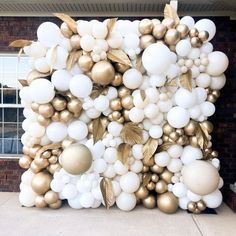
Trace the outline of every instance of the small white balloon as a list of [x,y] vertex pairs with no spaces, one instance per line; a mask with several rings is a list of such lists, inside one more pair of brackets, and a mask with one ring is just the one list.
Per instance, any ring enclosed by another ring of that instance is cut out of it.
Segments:
[[94,106],[96,110],[97,108],[97,110],[102,112],[108,109],[109,107],[109,100],[106,96],[102,95],[101,95],[94,100]]
[[144,118],[144,111],[142,109],[135,107],[134,107],[130,110],[129,115],[129,117],[132,122],[137,123],[141,122]]
[[162,167],[163,167],[167,166],[170,161],[170,157],[166,151],[161,151],[163,152],[160,152],[156,154],[155,153],[154,159],[156,164]]
[[140,182],[139,177],[136,173],[129,171],[131,172],[128,172],[124,175],[121,176],[120,181],[120,186],[123,191],[127,193],[133,193],[138,190],[139,186],[140,186]]
[[69,87],[70,81],[72,77],[70,73],[66,70],[56,70],[52,75],[51,77],[51,81],[52,83],[58,91],[65,91],[69,90]]
[[143,79],[142,74],[136,69],[133,68],[128,70],[123,74],[123,82],[126,87],[130,89],[135,89],[139,87],[142,83]]
[[205,73],[201,73],[196,79],[196,85],[200,87],[205,88],[209,87],[211,83],[211,77],[209,75]]
[[135,195],[131,193],[121,192],[119,196],[116,199],[116,203],[118,208],[124,211],[130,211],[135,207],[136,203],[136,199]]
[[71,122],[68,127],[68,135],[72,138],[76,140],[83,140],[88,134],[88,130],[87,126],[84,122],[76,120],[76,121]]
[[186,186],[182,183],[175,183],[173,186],[172,190],[174,195],[177,197],[184,197],[186,194],[187,190]]
[[67,135],[67,126],[64,124],[60,122],[53,122],[50,124],[49,125],[46,130],[46,133],[49,139],[53,142],[61,142]]
[[216,208],[220,206],[222,202],[223,199],[222,194],[219,190],[217,190],[212,193],[208,195],[203,196],[203,200],[205,203],[207,207],[212,208]]
[[88,51],[92,51],[94,46],[95,46],[95,42],[96,42],[93,36],[89,35],[86,35],[82,36],[80,41],[81,47],[84,50],[90,52]]
[[172,108],[171,108],[167,115],[167,120],[171,126],[173,126],[175,128],[182,128],[187,125],[190,119],[190,117],[189,112],[185,109],[181,107],[177,106]]

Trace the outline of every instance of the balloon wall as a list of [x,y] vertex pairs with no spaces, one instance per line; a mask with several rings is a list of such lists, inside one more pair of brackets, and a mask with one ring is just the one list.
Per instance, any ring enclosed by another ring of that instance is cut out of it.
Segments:
[[164,19],[147,19],[131,21],[113,18],[100,22],[96,20],[87,21],[83,20],[76,21],[64,14],[54,14],[63,21],[60,27],[50,22],[44,22],[37,28],[37,41],[19,40],[12,42],[10,46],[22,48],[25,54],[29,56],[29,60],[32,70],[25,81],[20,81],[23,85],[20,93],[25,119],[22,125],[25,132],[22,136],[23,150],[24,155],[19,160],[20,167],[26,169],[21,178],[19,201],[24,207],[48,207],[56,209],[62,205],[62,201],[68,202],[69,206],[76,209],[87,208],[96,208],[103,205],[107,208],[115,206],[124,211],[131,211],[138,203],[149,209],[156,207],[168,214],[177,212],[178,207],[198,214],[207,208],[217,208],[222,203],[222,195],[219,189],[224,185],[218,173],[220,166],[218,155],[211,141],[213,126],[207,119],[215,113],[215,103],[226,80],[224,73],[228,66],[228,58],[223,52],[213,51],[213,46],[210,41],[216,33],[216,26],[210,19],[202,19],[196,22],[190,15],[180,19],[175,11],[170,5],[166,5]]

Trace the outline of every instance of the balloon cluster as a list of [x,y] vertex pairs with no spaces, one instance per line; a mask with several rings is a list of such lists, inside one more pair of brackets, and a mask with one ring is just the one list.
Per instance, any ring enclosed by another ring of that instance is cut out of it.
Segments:
[[32,69],[23,85],[20,93],[25,119],[22,125],[25,132],[22,137],[24,155],[19,160],[20,166],[26,170],[22,177],[20,199],[21,205],[28,206],[59,208],[65,199],[72,208],[96,208],[103,204],[108,208],[114,205],[125,211],[130,211],[139,203],[143,203],[144,207],[151,208],[157,207],[165,213],[175,213],[179,207],[199,214],[207,207],[216,208],[221,204],[222,196],[219,190],[224,184],[218,173],[220,165],[217,152],[212,149],[211,134],[213,127],[207,119],[215,113],[214,103],[220,95],[219,91],[224,85],[226,80],[223,74],[228,65],[228,58],[223,52],[213,51],[213,45],[209,42],[214,36],[217,28],[211,20],[203,19],[196,22],[188,15],[180,19],[175,11],[170,5],[166,5],[165,18],[161,21],[157,19],[146,19],[134,21],[111,19],[100,22],[96,20],[86,21],[82,20],[76,21],[64,14],[54,14],[63,21],[60,28],[55,23],[45,22],[38,27],[37,33],[38,41],[18,40],[12,43],[12,47],[23,47],[25,53],[29,56]]

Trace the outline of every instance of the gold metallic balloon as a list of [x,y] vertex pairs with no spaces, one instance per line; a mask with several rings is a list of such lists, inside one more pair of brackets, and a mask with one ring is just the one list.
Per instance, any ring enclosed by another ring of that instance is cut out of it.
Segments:
[[189,137],[189,142],[191,146],[195,147],[199,147],[198,142],[198,140],[196,136],[191,136],[193,137]]
[[28,169],[29,168],[32,161],[32,159],[28,156],[25,155],[19,159],[19,163],[20,167],[24,169]]
[[55,111],[51,118],[52,121],[56,122],[60,121],[60,114],[57,110],[56,113]]
[[50,119],[48,118],[46,118],[42,115],[38,115],[37,118],[38,123],[43,126],[48,126],[50,122]]
[[160,180],[156,183],[155,190],[156,192],[160,194],[166,192],[168,190],[167,185],[167,184],[164,180]]
[[217,97],[216,96],[212,94],[208,94],[207,98],[207,102],[208,101],[212,103],[215,103],[217,101]]
[[155,158],[152,158],[148,159],[143,159],[143,164],[147,166],[151,167],[155,164],[154,159]]
[[163,167],[159,166],[156,164],[152,166],[151,167],[151,171],[158,174],[162,173],[164,169]]
[[152,173],[151,180],[152,181],[156,183],[157,181],[158,183],[159,177],[155,172],[153,175]]
[[183,24],[179,24],[178,26],[177,24],[176,30],[180,33],[180,37],[183,38],[184,38],[188,35],[189,31],[189,29],[187,25]]
[[140,33],[144,35],[149,34],[151,33],[153,28],[153,24],[152,20],[148,19],[142,19],[139,24],[139,27],[138,28]]
[[57,209],[61,207],[62,203],[61,199],[60,201],[59,199],[56,203],[50,204],[49,205],[50,208],[53,209]]
[[126,121],[130,121],[129,114],[129,110],[123,110],[123,112],[122,113],[125,120]]
[[28,155],[29,155],[30,148],[26,146],[23,146],[22,150],[23,154]]
[[58,159],[58,157],[56,156],[51,156],[48,160],[50,164],[54,164],[57,163]]
[[135,192],[135,196],[139,199],[143,199],[147,197],[149,193],[149,192],[146,187],[142,186],[140,186],[138,190]]
[[150,191],[154,190],[156,185],[155,184],[155,183],[151,181],[146,185],[148,186],[146,186],[149,191]]
[[179,134],[180,136],[184,134],[184,130],[179,128],[180,129],[176,129],[175,132]]
[[130,68],[131,67],[120,63],[116,63],[115,66],[116,71],[122,73],[122,74]]
[[111,114],[112,120],[115,121],[116,121],[121,118],[121,113],[118,111],[113,111]]
[[70,146],[70,145],[74,143],[74,140],[70,139],[71,138],[67,138],[63,140],[62,143],[62,148],[65,149],[65,148]]
[[52,174],[53,174],[61,169],[61,165],[58,163],[54,163],[56,164],[50,164],[47,168],[48,171]]
[[165,35],[165,42],[169,45],[176,45],[180,39],[180,33],[175,29],[168,29],[168,30]]
[[62,167],[69,173],[73,175],[78,175],[83,173],[87,171],[90,167],[92,163],[92,155],[90,151],[85,145],[76,143],[77,144],[73,144],[65,148],[61,155],[61,157],[60,159]]
[[192,37],[197,37],[198,35],[198,30],[196,28],[192,28],[189,32],[189,36]]
[[86,72],[90,71],[92,67],[94,64],[94,63],[91,56],[87,55],[83,55],[79,58],[78,62],[79,66],[82,70]]
[[133,99],[132,95],[127,95],[129,96],[124,97],[121,99],[121,103],[123,108],[129,110],[134,107],[133,100]]
[[89,133],[93,133],[93,121],[91,121],[87,124],[88,130]]
[[162,24],[164,25],[169,29],[174,28],[175,24],[175,20],[171,18],[166,18],[162,20]]
[[220,91],[218,90],[212,90],[212,94],[218,98],[220,95]]
[[52,155],[57,156],[59,156],[62,152],[62,150],[60,149],[54,149],[50,152],[52,152]]
[[110,108],[114,111],[120,111],[122,108],[121,100],[118,98],[114,98],[116,99],[112,99],[110,102]]
[[40,157],[36,157],[34,160],[34,162],[38,167],[42,169],[47,167],[49,164],[48,160],[44,158]]
[[44,196],[40,195],[39,195],[35,197],[35,206],[38,208],[43,208],[47,206],[47,204],[44,199]]
[[172,214],[176,212],[178,209],[178,200],[174,195],[174,194],[170,192],[167,192],[162,194],[157,197],[157,205],[159,209],[163,212],[168,214]]
[[155,38],[151,35],[143,35],[142,37],[141,35],[140,42],[140,48],[145,49],[150,45],[154,43],[155,43]]
[[103,85],[106,85],[110,83],[114,80],[115,75],[115,71],[111,63],[107,61],[98,61],[93,67],[91,71],[92,75],[92,79],[95,83]]
[[200,39],[197,37],[192,37],[190,40],[191,45],[196,48],[201,47],[202,43]]
[[164,134],[168,135],[174,131],[175,131],[175,129],[167,123],[163,126],[163,130]]
[[192,136],[196,134],[197,128],[197,123],[195,121],[191,120],[190,121],[184,128],[184,131],[186,135]]
[[123,86],[119,88],[118,91],[118,96],[121,98],[123,98],[131,94],[131,90],[127,88],[124,86]]
[[124,117],[121,116],[117,121],[117,122],[122,124],[122,122],[123,124],[125,120]]
[[143,198],[142,202],[145,208],[150,209],[151,209],[155,208],[156,204],[156,200],[155,196],[151,195],[147,196],[144,200]]
[[34,146],[29,148],[29,156],[32,158],[34,158],[36,155],[38,151],[41,147],[40,145],[34,145]]
[[195,214],[200,214],[201,212],[201,210],[196,207],[194,211],[192,212]]
[[201,211],[204,211],[206,208],[206,204],[201,200],[196,203],[196,207]]
[[67,106],[67,102],[65,98],[61,96],[57,96],[52,100],[52,104],[56,111],[60,111],[64,110]]
[[183,145],[185,144],[187,140],[185,136],[181,136],[177,139],[176,143],[182,146]]
[[167,30],[167,27],[165,25],[161,24],[156,24],[158,25],[155,25],[152,32],[153,36],[157,39],[162,39],[164,36]]
[[30,165],[30,170],[34,173],[36,174],[40,172],[41,170],[41,168],[36,165],[34,161],[32,161]]
[[35,192],[42,195],[43,194],[45,194],[50,188],[50,184],[52,180],[52,175],[46,172],[41,172],[34,175],[34,176],[31,183],[31,186],[34,192]]
[[180,137],[178,133],[176,132],[171,132],[169,136],[169,138],[173,140],[174,141],[175,141]]
[[34,112],[38,112],[39,106],[39,104],[34,102],[31,104],[31,108]]
[[54,109],[52,105],[50,104],[41,104],[40,106],[39,104],[39,108],[38,110],[39,114],[45,117],[45,118],[49,118],[53,115],[54,111]]
[[142,173],[145,173],[149,171],[149,167],[144,165],[142,169]]
[[197,206],[195,202],[189,202],[187,206],[188,210],[192,212],[195,210]]
[[166,169],[160,174],[160,178],[165,181],[165,182],[169,184],[170,182],[171,184],[171,178],[172,178],[174,174],[168,170]]
[[82,104],[80,100],[75,98],[71,99],[67,104],[67,108],[70,112],[80,114],[82,109]]
[[162,138],[163,142],[168,142],[169,141],[169,137],[167,135],[163,135]]
[[153,26],[154,26],[161,23],[161,21],[155,18],[151,20],[153,24]]
[[115,73],[115,75],[114,79],[111,83],[112,86],[120,86],[122,84],[123,80],[122,74],[119,73]]
[[50,190],[44,195],[44,199],[47,204],[51,204],[56,203],[59,199],[58,193],[55,192],[51,190]]
[[47,159],[51,157],[51,151],[47,150],[43,152],[41,156],[42,158],[46,158]]
[[216,158],[220,155],[219,154],[218,152],[214,150],[214,151],[211,152],[211,156],[214,158]]
[[65,22],[63,22],[60,27],[62,33],[64,37],[69,38],[73,35],[73,33]]
[[72,48],[75,49],[80,49],[81,48],[80,43],[81,38],[80,37],[79,35],[73,35],[70,39],[70,43]]
[[69,123],[73,118],[74,117],[72,112],[71,112],[66,109],[60,112],[60,121],[64,123]]
[[101,119],[101,123],[105,126],[107,126],[109,123],[109,119],[108,121],[107,117],[102,117]]
[[198,38],[203,42],[207,40],[209,37],[209,33],[206,31],[200,31],[198,34]]

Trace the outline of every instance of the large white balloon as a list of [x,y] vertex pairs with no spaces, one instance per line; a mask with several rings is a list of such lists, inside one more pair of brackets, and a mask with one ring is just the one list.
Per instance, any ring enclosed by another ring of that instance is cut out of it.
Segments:
[[136,69],[130,69],[126,71],[123,75],[123,82],[126,87],[130,89],[135,89],[139,87],[142,83],[143,79],[142,74]]
[[210,88],[214,90],[219,90],[223,88],[226,82],[226,78],[224,74],[221,74],[223,75],[211,77],[211,79]]
[[45,127],[40,125],[38,122],[32,122],[29,126],[29,127],[28,131],[31,136],[37,138],[39,138],[43,136],[45,132]]
[[188,26],[189,30],[190,29],[194,28],[195,21],[194,20],[191,16],[185,16],[181,18],[180,23],[180,24],[184,24]]
[[188,55],[190,53],[191,49],[191,45],[189,41],[190,40],[183,39],[185,40],[180,40],[176,45],[176,52],[178,55],[183,57]]
[[171,52],[169,48],[163,44],[161,43],[154,43],[156,44],[152,44],[145,49],[142,56],[142,62],[144,67],[147,71],[148,73],[162,75],[160,74],[166,73],[171,63]]
[[202,159],[203,155],[201,149],[194,147],[190,145],[183,147],[183,150],[182,154],[180,158],[184,165],[186,165],[190,163],[195,160],[200,159]]
[[55,93],[53,84],[48,80],[46,79],[36,79],[30,84],[29,89],[29,93],[32,100],[33,101],[40,104],[44,104],[50,102],[54,97]]
[[132,193],[138,190],[140,183],[140,182],[139,178],[137,174],[133,172],[130,172],[126,173],[127,174],[121,176],[120,181],[120,186],[123,191],[127,193]]
[[48,138],[53,142],[61,142],[67,135],[67,126],[64,124],[60,122],[53,122],[47,127],[46,131]]
[[203,196],[203,200],[206,204],[207,207],[212,208],[216,208],[220,206],[222,202],[223,196],[222,198],[222,193],[218,190],[214,191],[213,193],[211,193],[208,195]]
[[197,21],[194,27],[200,32],[201,31],[207,31],[209,33],[209,37],[207,41],[210,41],[214,36],[216,32],[216,27],[213,21],[212,21],[208,19],[202,19],[198,21]]
[[191,92],[188,90],[184,88],[179,88],[175,94],[175,101],[177,105],[183,108],[190,108],[194,106],[197,102],[197,98],[195,93],[193,91]]
[[171,126],[173,126],[175,128],[182,128],[187,125],[190,119],[190,117],[189,112],[185,109],[181,107],[177,106],[170,109],[167,115],[167,120]]

